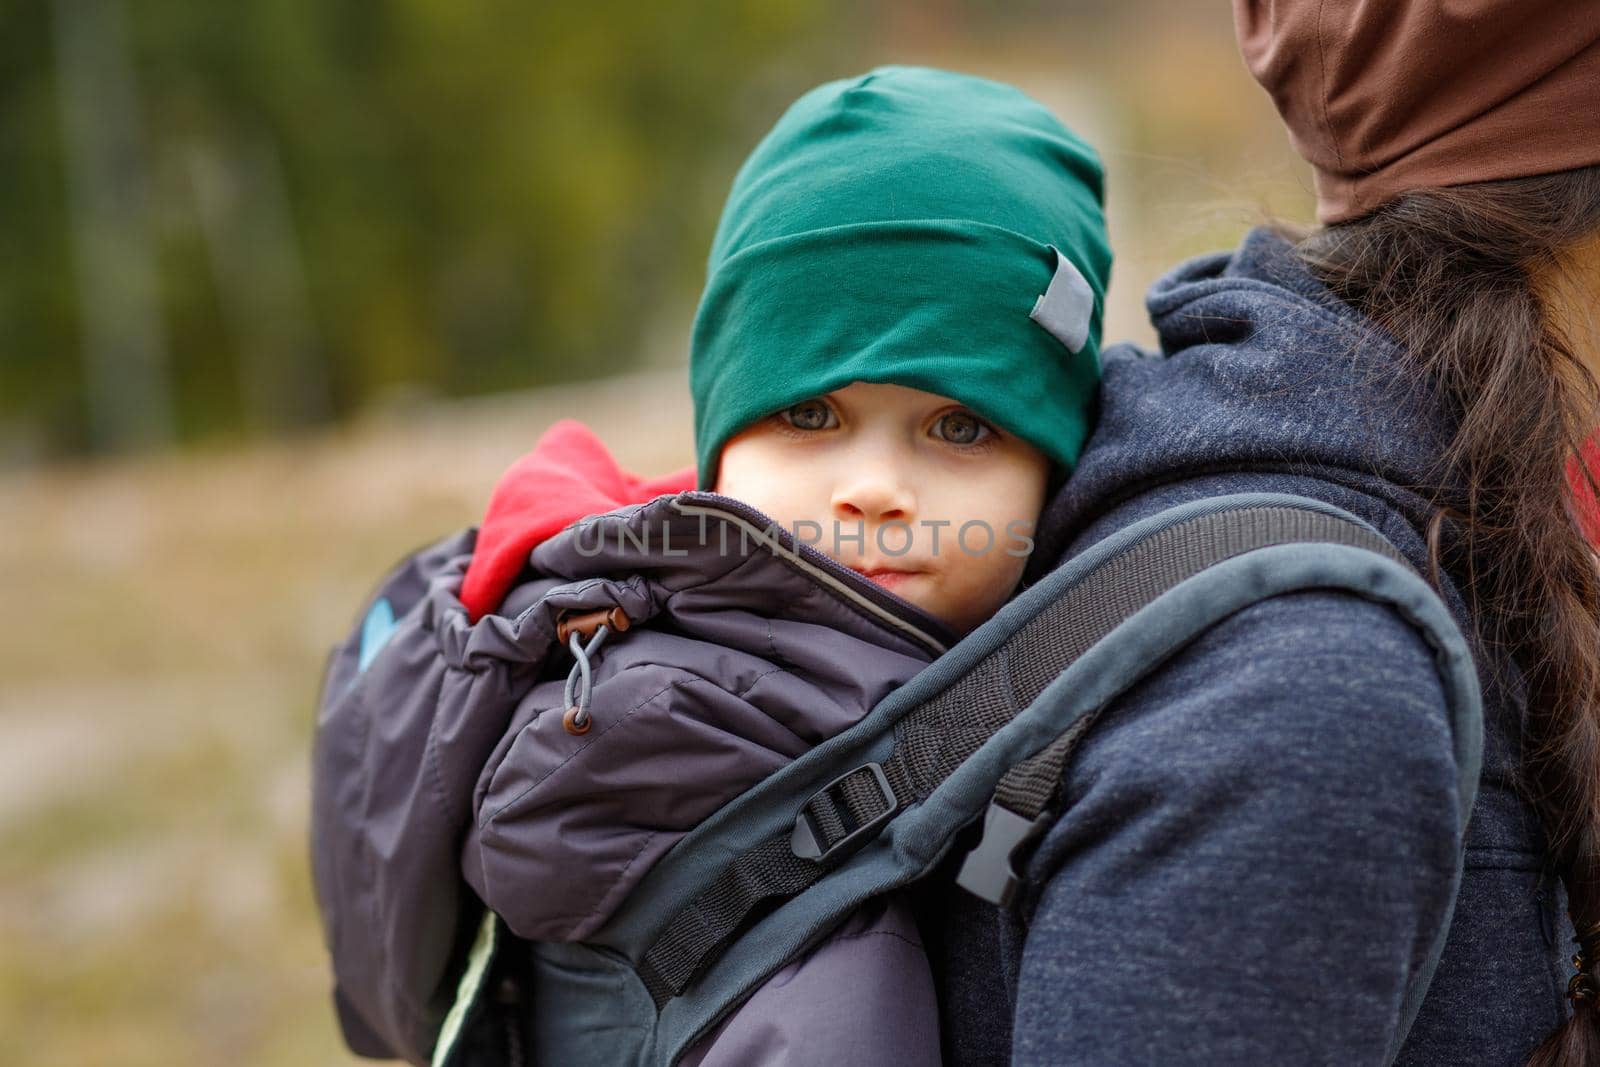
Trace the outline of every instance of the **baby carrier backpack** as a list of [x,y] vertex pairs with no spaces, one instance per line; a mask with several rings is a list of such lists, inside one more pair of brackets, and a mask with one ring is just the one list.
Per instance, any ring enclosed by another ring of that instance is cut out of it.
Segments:
[[[1209,627],[1265,598],[1311,589],[1347,591],[1395,609],[1431,645],[1450,710],[1463,827],[1477,795],[1483,718],[1476,675],[1465,641],[1439,597],[1376,529],[1345,511],[1315,500],[1279,494],[1240,494],[1183,504],[1123,529],[1057,567],[847,729],[790,762],[707,817],[656,864],[594,937],[575,943],[521,942],[488,910],[460,969],[456,996],[433,1045],[435,1067],[513,1064],[668,1067],[775,971],[805,952],[865,900],[921,879],[941,863],[967,827],[981,823],[981,835],[960,865],[959,885],[1002,908],[1013,904],[1025,848],[1051,824],[1066,762],[1104,707]],[[1448,931],[1448,915],[1407,995],[1388,1061],[1395,1059],[1425,993]]]

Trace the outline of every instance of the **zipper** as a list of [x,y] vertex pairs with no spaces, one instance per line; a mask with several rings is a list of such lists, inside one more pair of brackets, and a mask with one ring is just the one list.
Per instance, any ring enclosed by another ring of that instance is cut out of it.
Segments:
[[[745,502],[717,493],[700,490],[686,490],[674,495],[672,508],[685,515],[715,515],[732,519],[740,526],[754,526],[755,541],[781,558],[785,558],[847,599],[866,607],[873,614],[916,639],[936,654],[942,654],[959,638],[943,621],[808,544],[801,542],[769,516]],[[770,527],[779,543],[775,548],[766,532]]]

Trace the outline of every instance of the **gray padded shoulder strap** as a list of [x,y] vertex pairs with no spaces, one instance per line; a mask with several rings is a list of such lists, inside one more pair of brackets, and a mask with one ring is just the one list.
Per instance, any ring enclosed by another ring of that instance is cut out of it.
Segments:
[[[639,963],[638,972],[658,1006],[682,992],[757,909],[798,894],[844,860],[902,810],[925,799],[992,736],[1038,697],[1048,684],[1090,648],[1162,594],[1219,562],[1256,550],[1294,542],[1324,542],[1363,548],[1405,565],[1404,559],[1386,540],[1365,524],[1327,512],[1286,506],[1256,506],[1203,513],[1158,530],[1093,569],[1019,629],[993,654],[951,686],[904,715],[889,759],[849,769],[808,799],[789,833],[780,832],[739,856],[666,925]],[[1060,740],[1009,770],[1001,780],[983,841],[970,858],[961,884],[997,902],[1008,901],[1017,881],[1009,866],[1014,848],[1041,827],[1067,754],[1088,723],[1087,717]]]

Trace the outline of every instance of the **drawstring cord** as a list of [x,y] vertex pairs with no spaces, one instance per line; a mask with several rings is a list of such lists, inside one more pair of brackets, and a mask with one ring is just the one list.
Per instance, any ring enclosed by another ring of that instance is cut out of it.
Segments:
[[[568,635],[568,647],[575,659],[574,665],[567,677],[563,693],[563,703],[567,709],[562,722],[569,733],[580,735],[587,732],[592,723],[589,708],[592,689],[592,671],[590,659],[604,641],[609,631],[606,625],[600,624],[586,647],[580,644],[580,634],[575,630]],[[581,684],[577,701],[574,703],[574,683],[581,675]]]
[[[626,612],[620,605],[583,612],[562,611],[557,618],[556,632],[557,640],[565,644],[575,659],[574,666],[567,676],[563,696],[564,707],[563,726],[568,733],[577,736],[588,732],[592,725],[590,706],[593,681],[591,659],[610,632],[625,632],[632,624]],[[580,644],[580,638],[589,638],[587,646]],[[577,684],[577,700],[573,699]]]

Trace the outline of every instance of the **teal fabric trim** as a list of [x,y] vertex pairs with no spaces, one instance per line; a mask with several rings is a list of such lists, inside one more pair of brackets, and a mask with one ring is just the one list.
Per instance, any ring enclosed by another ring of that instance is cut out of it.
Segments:
[[392,606],[387,598],[379,598],[371,607],[363,622],[358,667],[358,672],[364,671],[392,635],[397,626]]
[[458,985],[456,998],[441,1027],[432,1058],[432,1067],[445,1067],[459,1037],[467,1015],[477,999],[496,947],[498,936],[498,916],[493,911],[486,909],[479,931],[469,955],[467,967]]

